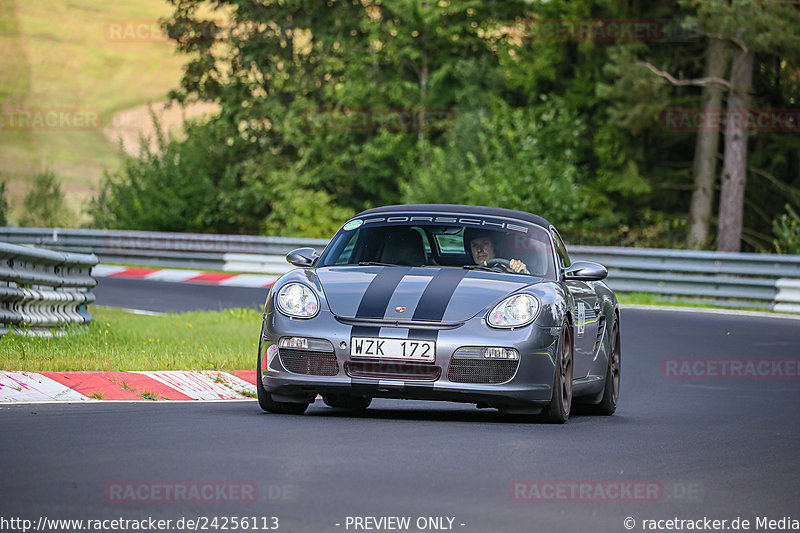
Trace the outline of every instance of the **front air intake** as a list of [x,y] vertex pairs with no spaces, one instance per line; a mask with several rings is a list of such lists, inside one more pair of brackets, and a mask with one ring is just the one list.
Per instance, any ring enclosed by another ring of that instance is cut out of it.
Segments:
[[462,358],[452,358],[449,367],[448,374],[448,378],[451,382],[460,383],[487,384],[497,384],[509,381],[515,374],[520,360],[486,359]]
[[598,326],[596,338],[593,348],[593,356],[597,356],[602,343],[602,340],[605,333],[606,320],[605,316],[601,315],[598,320]]
[[323,352],[289,348],[280,348],[279,353],[280,359],[284,367],[290,372],[298,374],[324,376],[334,376],[338,374],[339,370],[337,359],[335,353],[331,352]]

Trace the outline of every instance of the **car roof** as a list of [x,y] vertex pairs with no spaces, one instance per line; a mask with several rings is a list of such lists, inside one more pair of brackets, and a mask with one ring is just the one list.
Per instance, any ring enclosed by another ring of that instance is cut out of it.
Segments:
[[541,216],[521,211],[503,208],[481,206],[450,204],[404,204],[386,206],[369,209],[357,214],[354,218],[369,215],[386,213],[421,212],[451,213],[462,214],[473,214],[511,218],[535,224],[547,229],[551,226],[550,222]]

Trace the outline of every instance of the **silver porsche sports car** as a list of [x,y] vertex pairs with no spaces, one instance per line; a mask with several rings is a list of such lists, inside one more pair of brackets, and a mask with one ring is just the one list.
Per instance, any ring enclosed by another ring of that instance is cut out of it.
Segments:
[[617,298],[603,281],[608,271],[597,263],[571,261],[561,237],[551,223],[539,216],[508,209],[454,205],[399,205],[366,210],[344,223],[320,256],[310,247],[289,252],[286,260],[298,267],[275,282],[266,299],[259,349],[257,389],[260,406],[267,412],[302,414],[319,393],[327,406],[345,409],[366,409],[374,397],[475,403],[479,408],[495,408],[505,413],[533,415],[546,422],[564,423],[578,403],[583,411],[610,416],[616,409],[620,383],[620,325]]

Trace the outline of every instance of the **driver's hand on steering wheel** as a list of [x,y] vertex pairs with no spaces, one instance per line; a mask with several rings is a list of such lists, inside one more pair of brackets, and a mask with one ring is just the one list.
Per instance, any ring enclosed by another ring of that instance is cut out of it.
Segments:
[[527,269],[526,264],[520,260],[516,259],[511,259],[509,265],[512,271],[518,273],[525,273]]

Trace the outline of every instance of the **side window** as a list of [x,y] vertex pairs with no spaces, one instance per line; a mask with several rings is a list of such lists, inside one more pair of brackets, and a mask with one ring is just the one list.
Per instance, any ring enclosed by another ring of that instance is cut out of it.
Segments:
[[556,230],[552,228],[551,233],[556,249],[556,253],[560,264],[560,268],[568,268],[571,264],[566,248],[560,236]]
[[348,264],[353,262],[354,258],[353,253],[360,231],[353,232],[353,234],[340,253],[337,259],[332,263],[337,265],[344,264]]
[[435,236],[439,249],[442,254],[451,254],[460,256],[464,254],[464,249],[463,234],[443,234],[436,234]]

